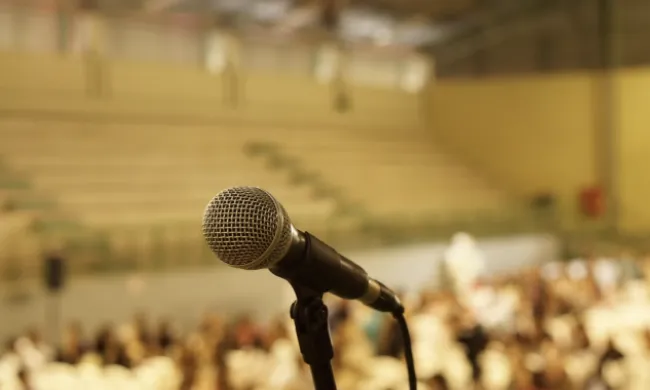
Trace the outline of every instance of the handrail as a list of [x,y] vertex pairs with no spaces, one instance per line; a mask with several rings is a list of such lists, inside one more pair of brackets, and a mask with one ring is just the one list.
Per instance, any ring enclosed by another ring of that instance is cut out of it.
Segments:
[[250,142],[245,147],[245,152],[252,157],[260,157],[266,160],[270,169],[278,169],[287,172],[288,176],[288,183],[297,186],[307,186],[311,188],[314,199],[324,199],[331,200],[335,205],[334,218],[340,217],[365,218],[369,217],[368,211],[358,202],[354,201],[338,187],[328,181],[318,172],[304,169],[299,159],[285,153],[278,144],[271,142]]

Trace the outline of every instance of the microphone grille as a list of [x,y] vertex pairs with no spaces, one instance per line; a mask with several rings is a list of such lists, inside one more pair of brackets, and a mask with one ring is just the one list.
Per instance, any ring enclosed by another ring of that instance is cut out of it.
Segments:
[[291,243],[291,222],[286,212],[280,203],[266,191],[255,187],[234,187],[225,190],[216,195],[208,204],[204,213],[202,230],[206,242],[217,257],[226,264],[238,268],[252,270],[268,268],[281,259],[287,252]]

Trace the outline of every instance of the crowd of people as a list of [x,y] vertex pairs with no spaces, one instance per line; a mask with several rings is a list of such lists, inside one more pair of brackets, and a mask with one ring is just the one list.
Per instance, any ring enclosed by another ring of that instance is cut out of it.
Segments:
[[[413,348],[421,389],[436,390],[518,390],[609,389],[644,390],[650,387],[650,305],[648,261],[625,256],[615,259],[580,259],[568,262],[548,264],[497,278],[478,278],[460,291],[455,287],[405,294],[404,299],[413,339]],[[311,376],[301,359],[290,320],[284,316],[265,324],[256,322],[250,317],[227,319],[211,312],[192,333],[177,332],[170,321],[160,321],[154,326],[142,314],[129,324],[118,326],[106,325],[90,338],[79,324],[68,324],[59,346],[44,344],[36,330],[30,330],[20,337],[9,341],[0,360],[0,390],[113,389],[158,390],[287,390],[311,388]],[[336,355],[333,364],[339,388],[345,390],[396,390],[408,388],[401,334],[390,316],[374,312],[364,306],[329,297],[330,323]]]

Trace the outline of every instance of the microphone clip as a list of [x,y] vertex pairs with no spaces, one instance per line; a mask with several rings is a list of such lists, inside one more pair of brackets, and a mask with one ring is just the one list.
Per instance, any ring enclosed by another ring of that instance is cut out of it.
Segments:
[[291,306],[290,314],[294,323],[300,349],[304,362],[310,366],[313,382],[316,390],[337,390],[331,362],[334,356],[334,351],[330,334],[328,309],[322,299],[323,294],[314,291],[292,282],[291,284],[298,298]]

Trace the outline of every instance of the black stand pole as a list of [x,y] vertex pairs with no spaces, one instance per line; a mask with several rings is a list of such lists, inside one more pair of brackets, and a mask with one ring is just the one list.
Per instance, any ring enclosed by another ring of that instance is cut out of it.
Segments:
[[45,328],[51,333],[45,336],[48,337],[48,342],[57,345],[60,343],[61,327],[61,312],[62,306],[61,291],[51,291],[47,294],[46,299]]
[[328,310],[322,299],[322,294],[315,292],[292,283],[297,299],[291,306],[291,317],[294,322],[298,340],[303,359],[310,367],[315,390],[336,390],[336,385],[331,363],[334,353],[329,331],[328,318]]

